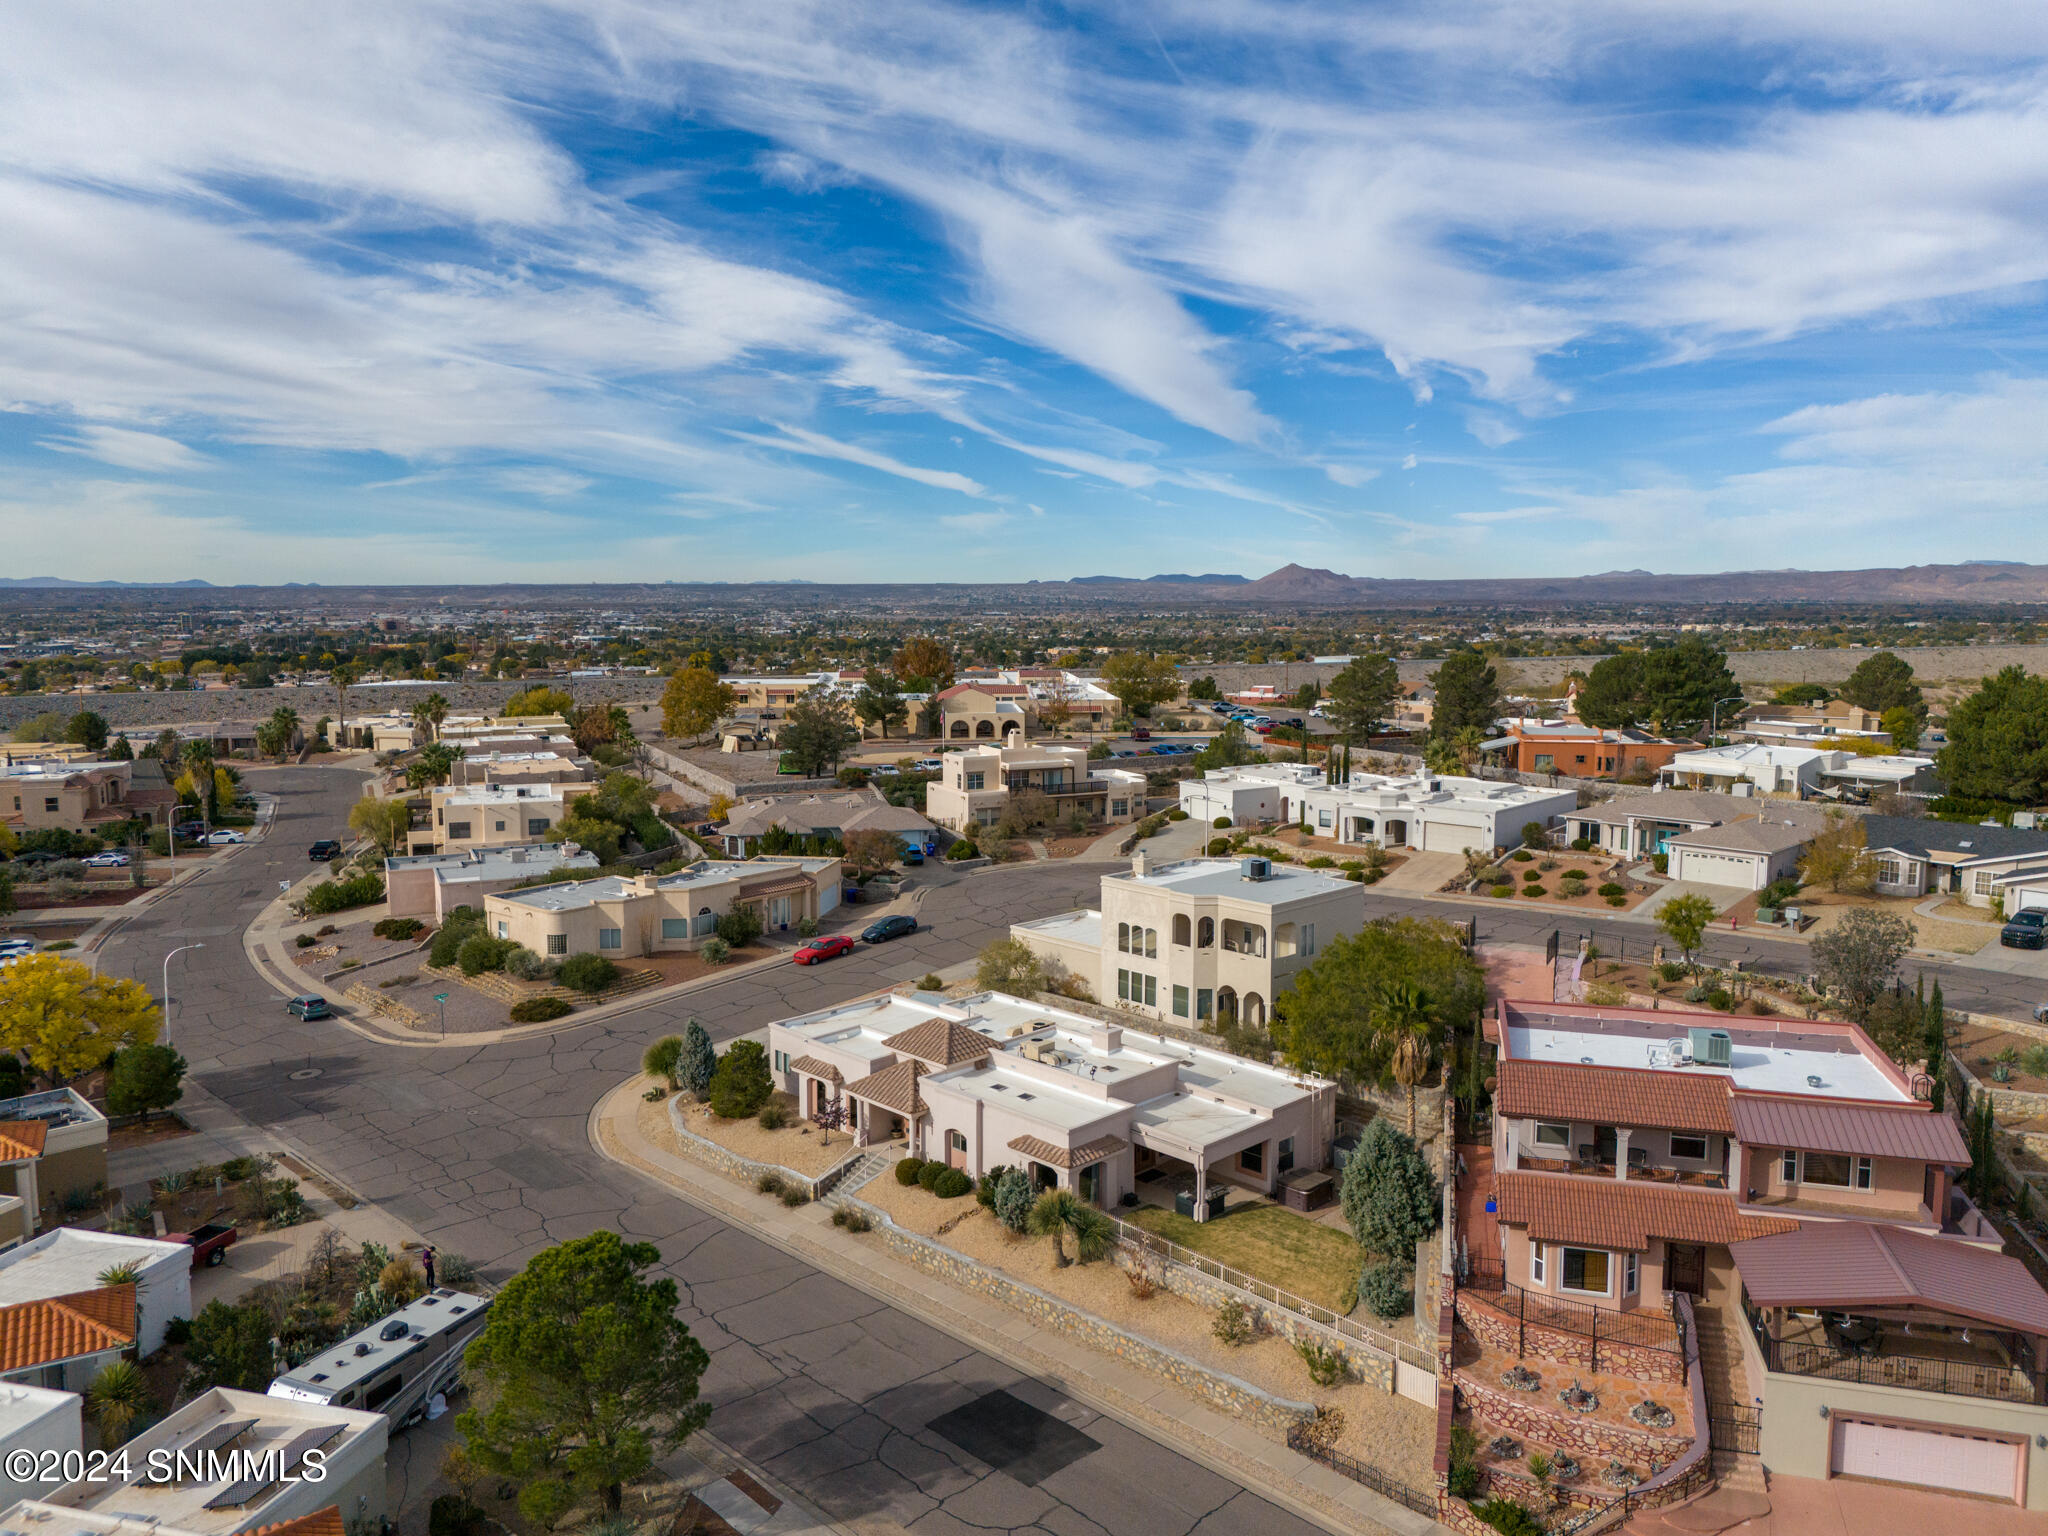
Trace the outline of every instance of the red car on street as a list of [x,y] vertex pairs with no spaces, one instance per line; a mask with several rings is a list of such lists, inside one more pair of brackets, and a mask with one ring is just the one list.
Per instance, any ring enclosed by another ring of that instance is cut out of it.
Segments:
[[811,939],[794,952],[795,963],[805,965],[817,963],[851,951],[855,948],[855,941],[844,933]]

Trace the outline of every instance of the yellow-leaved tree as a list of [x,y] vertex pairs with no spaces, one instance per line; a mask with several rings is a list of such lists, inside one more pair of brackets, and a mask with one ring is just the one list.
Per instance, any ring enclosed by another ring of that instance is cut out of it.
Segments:
[[43,953],[26,956],[0,972],[0,1049],[8,1049],[53,1087],[102,1066],[118,1049],[155,1042],[159,1026],[159,1008],[143,985],[130,979],[95,975],[89,966],[60,955]]

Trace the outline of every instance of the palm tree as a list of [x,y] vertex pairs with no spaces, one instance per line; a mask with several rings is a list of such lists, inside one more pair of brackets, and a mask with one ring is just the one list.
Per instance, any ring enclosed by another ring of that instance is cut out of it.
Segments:
[[429,694],[423,702],[424,717],[432,732],[434,740],[438,741],[440,729],[450,710],[449,700],[437,690]]
[[331,680],[337,695],[337,710],[339,725],[340,749],[346,751],[349,745],[347,730],[347,697],[349,688],[356,682],[360,674],[356,665],[352,663],[339,663],[331,669]]
[[136,1362],[119,1358],[105,1366],[92,1381],[87,1393],[89,1407],[105,1447],[120,1446],[136,1421],[155,1407],[145,1377]]
[[1417,1111],[1416,1102],[1417,1088],[1427,1075],[1437,1024],[1431,1013],[1433,999],[1426,989],[1409,982],[1396,982],[1383,988],[1370,1016],[1373,1030],[1391,1047],[1390,1064],[1395,1081],[1406,1088],[1408,1097],[1408,1135],[1412,1141],[1416,1134]]
[[1033,1235],[1052,1236],[1057,1267],[1067,1267],[1070,1262],[1065,1252],[1064,1237],[1069,1231],[1074,1235],[1077,1260],[1083,1263],[1103,1257],[1114,1243],[1114,1227],[1101,1211],[1081,1200],[1073,1191],[1055,1188],[1045,1191],[1032,1206],[1027,1221],[1027,1230]]

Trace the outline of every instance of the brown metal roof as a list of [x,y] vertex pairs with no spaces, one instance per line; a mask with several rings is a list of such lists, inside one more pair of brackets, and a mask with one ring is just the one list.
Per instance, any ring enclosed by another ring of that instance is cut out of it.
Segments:
[[1791,1148],[1962,1165],[1972,1161],[1957,1124],[1950,1117],[1925,1106],[1892,1108],[1737,1092],[1733,1101],[1734,1133],[1745,1146]]
[[1730,1249],[1751,1300],[1760,1306],[1796,1306],[1835,1309],[1915,1306],[2033,1334],[2048,1334],[2048,1295],[2019,1259],[1963,1242],[1867,1221],[1810,1222],[1794,1232],[1738,1242]]
[[1725,1076],[1632,1068],[1529,1061],[1508,1058],[1500,1061],[1495,1106],[1501,1114],[1727,1134],[1735,1130],[1729,1107],[1729,1082]]
[[1007,1144],[1009,1149],[1038,1162],[1061,1168],[1084,1168],[1125,1150],[1130,1144],[1124,1139],[1114,1135],[1105,1135],[1071,1150],[1028,1135],[1014,1138]]
[[837,1084],[843,1084],[844,1078],[839,1068],[814,1056],[805,1055],[794,1058],[789,1065],[795,1072]]
[[913,1118],[923,1114],[926,1108],[917,1087],[917,1080],[924,1070],[922,1063],[907,1059],[845,1086],[845,1091],[852,1096],[878,1105],[898,1114]]
[[987,1037],[950,1019],[933,1017],[884,1040],[884,1045],[895,1052],[943,1067],[948,1067],[984,1060],[994,1048]]
[[1573,1175],[1509,1172],[1495,1176],[1499,1222],[1525,1228],[1533,1239],[1645,1252],[1652,1237],[1689,1243],[1726,1244],[1794,1229],[1798,1224],[1790,1219],[1744,1215],[1727,1192],[1643,1184]]

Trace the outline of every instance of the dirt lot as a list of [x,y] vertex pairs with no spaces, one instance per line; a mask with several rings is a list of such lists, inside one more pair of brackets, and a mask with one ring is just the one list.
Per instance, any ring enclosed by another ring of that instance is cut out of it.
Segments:
[[[722,1121],[704,1105],[686,1102],[682,1107],[683,1122],[689,1130],[750,1161],[770,1163],[810,1176],[822,1173],[850,1155],[854,1149],[852,1135],[844,1129],[827,1134],[808,1122],[794,1120],[788,1127],[772,1131],[762,1129],[754,1118]],[[643,1104],[641,1123],[643,1132],[666,1149],[674,1150],[677,1144],[664,1103]],[[794,1117],[796,1105],[790,1095],[777,1093],[776,1098]]]
[[[2007,1033],[1971,1023],[1953,1031],[1951,1050],[1985,1084],[2019,1092],[2048,1093],[2048,1042],[2028,1036]],[[1993,1077],[1994,1066],[2003,1057],[2011,1074],[2006,1082],[1996,1082]]]
[[1998,925],[1987,921],[1941,921],[1916,914],[1913,909],[1921,898],[1880,896],[1848,893],[1839,894],[1802,889],[1794,904],[1817,919],[1802,935],[1809,940],[1829,930],[1848,911],[1861,907],[1894,913],[1915,925],[1919,947],[1971,955],[1997,939]]
[[1243,1347],[1226,1346],[1213,1338],[1214,1313],[1161,1289],[1142,1301],[1115,1261],[1056,1267],[1050,1239],[1020,1237],[1005,1230],[969,1196],[942,1201],[915,1186],[900,1186],[886,1173],[860,1190],[860,1198],[882,1209],[906,1229],[931,1237],[943,1223],[962,1217],[939,1240],[977,1262],[1049,1292],[1109,1322],[1214,1369],[1238,1377],[1282,1398],[1334,1406],[1345,1414],[1345,1432],[1337,1448],[1379,1467],[1418,1490],[1431,1487],[1435,1413],[1404,1397],[1353,1383],[1333,1390],[1315,1387],[1291,1345],[1271,1335]]

